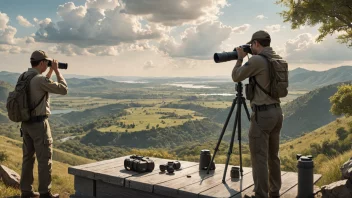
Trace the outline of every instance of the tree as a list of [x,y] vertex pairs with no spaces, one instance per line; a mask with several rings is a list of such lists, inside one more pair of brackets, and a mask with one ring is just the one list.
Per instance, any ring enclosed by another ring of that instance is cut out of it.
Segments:
[[352,0],[277,0],[276,3],[283,5],[289,8],[288,10],[280,13],[280,15],[284,18],[284,22],[291,22],[291,29],[297,29],[301,26],[307,25],[314,26],[318,24],[322,24],[319,29],[320,34],[316,40],[318,42],[322,41],[324,37],[335,32],[339,32],[341,33],[337,38],[340,43],[346,43],[350,47],[352,47]]
[[332,105],[330,111],[335,115],[340,115],[344,114],[347,117],[352,115],[352,85],[348,85],[344,84],[345,85],[340,85],[338,88],[338,90],[334,95],[329,98]]

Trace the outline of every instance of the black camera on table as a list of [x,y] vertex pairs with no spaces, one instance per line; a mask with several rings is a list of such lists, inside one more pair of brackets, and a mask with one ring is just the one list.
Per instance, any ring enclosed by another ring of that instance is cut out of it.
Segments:
[[154,161],[150,159],[147,157],[135,155],[133,155],[129,157],[131,158],[126,158],[124,161],[124,166],[126,170],[131,171],[135,171],[140,173],[147,172],[152,172],[154,169],[155,165]]
[[165,170],[169,173],[173,173],[176,170],[180,169],[181,165],[182,164],[178,161],[172,162],[174,161],[170,161],[166,164],[161,164],[159,167],[161,172],[164,172]]

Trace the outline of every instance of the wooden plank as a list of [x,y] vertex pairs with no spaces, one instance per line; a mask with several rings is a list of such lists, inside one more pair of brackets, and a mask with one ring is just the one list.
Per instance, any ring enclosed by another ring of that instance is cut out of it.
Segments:
[[112,184],[107,183],[102,181],[97,181],[97,185],[96,187],[97,191],[96,197],[109,197],[128,198],[161,198],[165,197],[168,198],[166,196],[162,196],[155,194],[137,190],[135,189],[128,188],[119,186]]
[[[292,198],[297,197],[298,191],[298,184],[296,185],[292,188],[287,191],[280,196],[282,198]],[[313,182],[314,184],[319,181],[322,175],[318,174],[314,174],[313,177]]]
[[[130,177],[135,175],[146,174],[151,174],[149,173],[140,173],[132,171],[129,171],[125,170],[124,166],[120,166],[118,167],[114,167],[112,168],[99,171],[96,171],[95,174],[94,178],[97,180],[101,180],[105,182],[121,186],[124,186],[125,184],[125,178]],[[154,172],[156,169],[159,170],[159,166],[156,166],[163,161],[165,160],[158,158],[150,158],[154,161],[155,165]]]
[[253,179],[252,172],[251,172],[238,179],[231,179],[223,183],[208,190],[201,192],[199,195],[200,198],[204,198],[221,197],[230,197],[237,194],[253,185]]
[[116,158],[112,160],[108,160],[108,162],[100,164],[93,166],[88,167],[79,169],[69,169],[69,173],[79,176],[88,178],[93,179],[96,171],[110,169],[114,167],[121,166],[119,165],[123,164],[125,158]]
[[[254,190],[254,185],[251,186],[240,193],[237,194],[231,197],[238,198],[243,198],[246,196],[244,195],[251,196],[255,196],[255,194],[253,190]],[[286,185],[284,184],[285,180],[287,183],[285,175],[289,173],[288,172],[282,171],[281,172],[282,182],[282,186]],[[290,173],[288,176],[292,177],[292,176]],[[284,188],[281,188],[280,191],[281,193],[281,190]],[[288,186],[287,184],[286,186]]]
[[170,174],[165,171],[166,172],[160,172],[159,170],[159,174],[149,175],[141,178],[137,181],[134,180],[132,183],[131,188],[133,188],[149,192],[153,192],[155,184],[160,183],[167,181],[173,180],[179,178],[187,178],[186,176],[193,173],[198,172],[199,172],[199,166],[200,165],[196,164],[192,166],[187,168],[183,168],[179,170],[176,170],[174,173]]
[[[198,197],[198,194],[202,192],[210,189],[221,184],[222,184],[222,182],[223,174],[217,174],[212,177],[209,177],[202,181],[203,182],[198,182],[188,186],[183,187],[178,190],[178,197]],[[252,169],[250,168],[243,167],[243,174],[244,176],[252,171]],[[229,166],[227,172],[227,178],[224,180],[227,181],[231,180],[230,174],[231,168],[231,166]]]
[[90,163],[86,164],[85,164],[74,166],[71,168],[80,169],[90,167],[103,164],[108,162],[110,161],[112,161],[118,158],[114,158],[112,159],[106,160],[95,162]]
[[74,175],[80,174],[79,173],[83,170],[87,170],[87,169],[99,167],[103,165],[104,167],[104,165],[112,163],[121,158],[115,158],[113,159],[112,159],[96,162],[88,164],[77,166],[69,167],[68,169],[68,173]]
[[95,190],[95,181],[93,180],[78,176],[75,176],[74,179],[74,181],[75,195],[80,196],[94,196],[96,195]]
[[[153,184],[151,184],[150,176],[152,175],[157,176],[155,175],[159,175],[160,171],[159,166],[161,164],[166,164],[167,162],[167,160],[163,160],[159,163],[156,163],[156,167],[152,173],[144,174],[134,175],[125,179],[125,187],[133,188],[136,189],[148,192],[152,192],[153,190]],[[181,161],[180,160],[181,166],[181,168],[175,172],[175,174],[184,170],[190,167],[195,166],[199,166],[198,163],[193,162]],[[144,177],[148,177],[148,179],[146,181]]]
[[178,189],[198,182],[202,182],[205,178],[211,177],[217,174],[219,174],[223,175],[223,171],[225,166],[224,164],[218,164],[217,166],[216,164],[216,168],[214,171],[210,171],[208,175],[205,170],[203,171],[199,171],[199,167],[197,168],[198,172],[191,174],[190,173],[190,177],[184,178],[185,177],[175,179],[173,180],[167,181],[160,183],[154,185],[154,193],[167,196],[176,197],[178,196]]

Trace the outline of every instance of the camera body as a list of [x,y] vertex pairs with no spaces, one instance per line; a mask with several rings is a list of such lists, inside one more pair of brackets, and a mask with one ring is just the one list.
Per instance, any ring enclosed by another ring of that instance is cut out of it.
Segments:
[[149,172],[153,171],[155,166],[154,161],[150,159],[148,157],[133,155],[129,157],[131,158],[126,158],[124,161],[124,166],[126,170],[131,171],[135,171],[141,173],[145,172]]
[[[219,63],[233,60],[237,60],[238,58],[238,54],[236,48],[231,52],[215,53],[214,56],[214,61],[217,63]],[[252,54],[252,52],[250,46],[251,45],[241,45],[240,48],[242,48],[244,52],[251,54]]]
[[172,162],[174,161],[170,161],[166,164],[161,164],[159,167],[161,172],[164,172],[165,170],[169,173],[173,173],[176,170],[180,169],[181,165],[182,164],[178,161]]

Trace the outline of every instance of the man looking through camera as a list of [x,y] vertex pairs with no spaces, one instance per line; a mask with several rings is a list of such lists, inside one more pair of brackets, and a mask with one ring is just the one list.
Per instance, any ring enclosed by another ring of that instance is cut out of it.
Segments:
[[236,48],[238,55],[237,62],[232,72],[232,78],[234,82],[240,82],[249,77],[250,84],[254,85],[251,93],[247,95],[254,95],[250,99],[250,104],[252,111],[250,120],[249,139],[249,146],[250,148],[255,197],[279,197],[279,191],[281,187],[281,177],[279,153],[279,149],[280,131],[282,127],[283,117],[282,110],[280,106],[280,99],[272,96],[270,92],[272,91],[271,86],[272,81],[270,72],[273,72],[273,68],[270,64],[270,60],[283,60],[280,56],[276,54],[270,46],[271,39],[269,34],[265,31],[260,30],[254,33],[250,42],[246,44],[250,44],[253,55],[242,67],[243,59],[247,54],[240,47]]
[[[23,136],[23,157],[21,179],[20,183],[21,191],[21,197],[39,197],[44,198],[59,197],[58,193],[54,196],[51,192],[52,153],[52,145],[53,141],[50,126],[48,121],[48,117],[50,114],[49,93],[53,93],[57,94],[66,95],[68,91],[67,84],[64,78],[58,68],[58,61],[50,59],[44,51],[39,50],[33,52],[31,56],[30,61],[32,68],[29,68],[28,71],[23,74],[25,78],[31,75],[34,75],[29,84],[28,96],[30,106],[34,108],[31,112],[31,117],[29,121],[22,122],[21,128],[21,132]],[[39,194],[33,190],[33,168],[35,159],[34,154],[36,154],[38,164]],[[50,69],[46,76],[42,74],[47,70],[49,61],[53,61]],[[50,79],[53,71],[54,71],[57,77],[57,83]],[[22,75],[18,78],[21,79]]]

